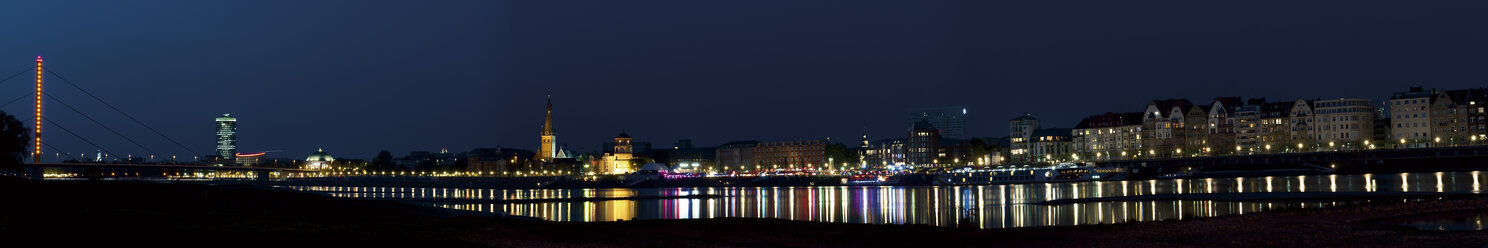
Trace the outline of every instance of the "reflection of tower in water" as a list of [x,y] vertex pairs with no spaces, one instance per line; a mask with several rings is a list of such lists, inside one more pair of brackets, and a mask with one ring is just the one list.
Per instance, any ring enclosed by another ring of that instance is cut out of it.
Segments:
[[602,203],[604,211],[604,215],[600,216],[599,220],[629,220],[634,219],[636,210],[635,205],[635,201],[627,200],[617,200],[615,201],[606,201]]

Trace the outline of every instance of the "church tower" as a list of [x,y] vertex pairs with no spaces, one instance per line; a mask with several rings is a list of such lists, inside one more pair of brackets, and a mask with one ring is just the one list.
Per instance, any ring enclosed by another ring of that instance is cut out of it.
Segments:
[[549,93],[546,108],[546,114],[545,123],[541,135],[541,144],[539,153],[537,155],[539,160],[546,162],[552,161],[555,156],[556,148],[556,135],[553,126],[551,96]]

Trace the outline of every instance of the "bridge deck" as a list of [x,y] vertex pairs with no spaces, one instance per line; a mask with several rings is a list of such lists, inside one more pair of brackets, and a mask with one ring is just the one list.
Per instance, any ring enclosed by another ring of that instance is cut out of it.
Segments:
[[284,168],[243,167],[231,166],[214,166],[192,165],[141,164],[115,164],[93,163],[44,163],[40,164],[24,164],[23,167],[47,168],[109,168],[132,169],[171,169],[194,170],[240,171],[289,172],[318,172],[314,170]]

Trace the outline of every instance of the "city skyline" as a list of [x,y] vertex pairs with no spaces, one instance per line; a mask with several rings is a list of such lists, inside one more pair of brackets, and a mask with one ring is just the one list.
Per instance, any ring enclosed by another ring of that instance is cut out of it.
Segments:
[[[684,138],[706,147],[736,140],[785,140],[831,137],[836,142],[853,143],[866,128],[871,139],[903,136],[905,109],[936,106],[965,106],[967,137],[1005,136],[1005,120],[1030,111],[1053,127],[1069,127],[1091,114],[1132,111],[1151,99],[1184,98],[1199,100],[1220,96],[1263,97],[1275,100],[1355,97],[1381,101],[1411,85],[1448,90],[1481,87],[1482,34],[1443,35],[1486,19],[1473,14],[1484,6],[1355,4],[1348,9],[1332,11],[1333,4],[1303,3],[1289,9],[1209,10],[1199,3],[1152,6],[1094,6],[1057,12],[1005,10],[1050,8],[1040,3],[1005,4],[970,2],[924,3],[867,2],[844,10],[823,3],[763,2],[752,3],[674,3],[674,9],[649,9],[647,4],[592,3],[606,8],[583,9],[533,2],[407,4],[369,1],[364,12],[337,11],[341,6],[319,2],[286,9],[285,3],[194,4],[202,12],[160,10],[107,2],[83,6],[28,2],[0,12],[8,30],[19,30],[21,39],[1,41],[0,60],[16,66],[0,73],[24,70],[36,54],[46,56],[49,67],[205,156],[212,150],[205,117],[229,113],[243,118],[239,148],[243,151],[283,150],[294,158],[323,147],[340,157],[371,158],[377,151],[454,150],[499,146],[536,150],[533,132],[541,123],[541,97],[551,91],[560,103],[561,144],[578,151],[602,150],[596,146],[623,129],[641,140],[662,144]],[[73,113],[54,112],[48,117],[89,136],[110,137]],[[61,84],[48,84],[48,91],[86,110],[103,111]],[[57,132],[48,132],[49,143],[68,151],[94,150]],[[164,154],[187,155],[166,141],[136,133],[135,138]],[[121,139],[97,140],[117,153],[146,154]],[[243,12],[219,13],[228,8],[285,9],[282,15]],[[1275,17],[1237,24],[1226,17],[1262,15]],[[26,106],[10,105],[2,109],[17,117],[31,114]],[[27,83],[3,82],[0,89],[23,93]],[[562,10],[579,17],[530,14],[534,10]],[[59,16],[87,16],[32,25],[21,24]],[[1124,10],[1157,18],[1138,18],[1114,14]],[[102,121],[123,123],[119,116],[98,116]],[[1085,36],[1058,33],[1051,30],[1081,30]],[[1334,22],[1329,18],[1351,18],[1362,23]],[[674,18],[689,18],[694,24],[671,23]],[[760,12],[792,8],[767,17]],[[1030,24],[1009,27],[1001,20]],[[899,22],[876,20],[888,14]]]
[[255,0],[15,1],[0,11],[0,126],[0,214],[0,237],[17,247],[273,247],[968,247],[1172,247],[1463,247],[1488,245],[1488,190],[1488,38],[1488,2],[1316,1],[1100,1],[872,0],[831,1],[563,0]]
[[[218,156],[226,151],[236,151],[235,144],[236,137],[235,133],[236,119],[228,114],[224,114],[216,118],[217,124],[217,143],[215,149]],[[966,115],[967,111],[966,107],[956,106],[943,106],[939,107],[923,107],[906,109],[910,113],[909,120],[924,120],[927,118],[920,118],[928,111],[954,112],[957,110],[961,111],[956,118],[947,120],[956,120],[957,123]],[[566,143],[559,142],[557,143],[548,142],[551,138],[543,137],[541,144],[538,148],[529,149],[540,154],[549,153],[556,153],[557,149],[570,150],[574,148],[568,148]],[[552,135],[554,128],[552,114],[552,95],[547,93],[546,97],[547,101],[543,129],[539,136]],[[1378,108],[1388,115],[1390,106],[1389,100],[1373,100],[1373,98],[1363,97],[1365,98],[1356,98],[1366,100],[1373,108]],[[456,149],[457,152],[473,149],[501,147],[505,148],[528,149],[519,145],[514,146],[508,145],[498,145],[487,147],[473,147],[466,149]],[[797,137],[793,138],[780,139],[785,141],[818,140],[824,138],[830,139],[830,137]],[[285,156],[296,157],[298,151],[273,150],[272,152],[280,153],[281,154],[274,157],[281,157]],[[1409,91],[1416,91],[1424,89],[1434,94],[1436,91],[1444,89],[1430,88],[1425,88],[1417,86],[1411,86]],[[994,135],[967,137],[967,139],[994,138],[1008,137],[1006,134],[1002,135]],[[597,150],[581,150],[576,152],[585,153],[599,153],[608,148],[601,148]],[[729,140],[719,145],[729,142],[759,140],[759,139],[744,138]],[[1331,99],[1317,98],[1302,98],[1297,100],[1304,100],[1310,102],[1317,100],[1327,101]],[[316,147],[312,154],[324,153],[323,147]],[[1070,130],[1061,125],[1055,125],[1048,128]],[[1399,97],[1404,92],[1392,92],[1391,98]],[[127,155],[133,157],[143,157],[150,156],[146,153],[137,155],[133,154]],[[832,143],[841,144],[851,144],[856,142],[846,142],[837,140]],[[903,139],[907,137],[891,136],[881,138],[896,139],[894,138]],[[442,147],[434,150],[439,150],[444,152],[448,152],[448,147]],[[407,152],[426,152],[430,150],[422,150],[414,149]],[[1284,102],[1294,101],[1287,99],[1269,99]],[[79,158],[87,159],[87,153],[81,153]],[[1252,100],[1267,100],[1263,97],[1257,98],[1245,98]],[[222,124],[225,118],[227,118],[227,122],[232,123],[231,125]],[[165,157],[156,158],[150,157],[156,161],[163,160]],[[548,148],[553,151],[538,151],[542,148]],[[1183,100],[1186,98],[1172,98],[1168,100]],[[1473,88],[1469,90],[1480,90],[1484,88]],[[1337,98],[1332,100],[1344,100],[1347,98]],[[269,152],[258,152],[257,154],[262,155]],[[905,127],[915,126],[911,123]],[[1026,111],[1022,116],[1029,115]],[[646,140],[647,144],[654,141]],[[166,156],[177,156],[174,154],[170,154]],[[126,155],[122,153],[117,155],[121,156]],[[690,142],[692,139],[684,139]],[[701,146],[708,146],[706,143]],[[185,162],[187,160],[177,160]],[[1109,114],[1114,112],[1106,112]]]

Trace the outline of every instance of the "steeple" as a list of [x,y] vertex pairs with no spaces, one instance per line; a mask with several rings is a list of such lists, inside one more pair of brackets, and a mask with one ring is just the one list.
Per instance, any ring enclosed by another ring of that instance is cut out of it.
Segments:
[[541,135],[541,144],[537,158],[542,161],[547,162],[556,157],[558,150],[556,146],[556,135],[553,127],[551,94],[547,94],[546,114],[545,121]]
[[545,122],[541,135],[551,136],[556,134],[553,127],[552,108],[551,99],[550,93],[547,97],[546,111],[546,115]]

